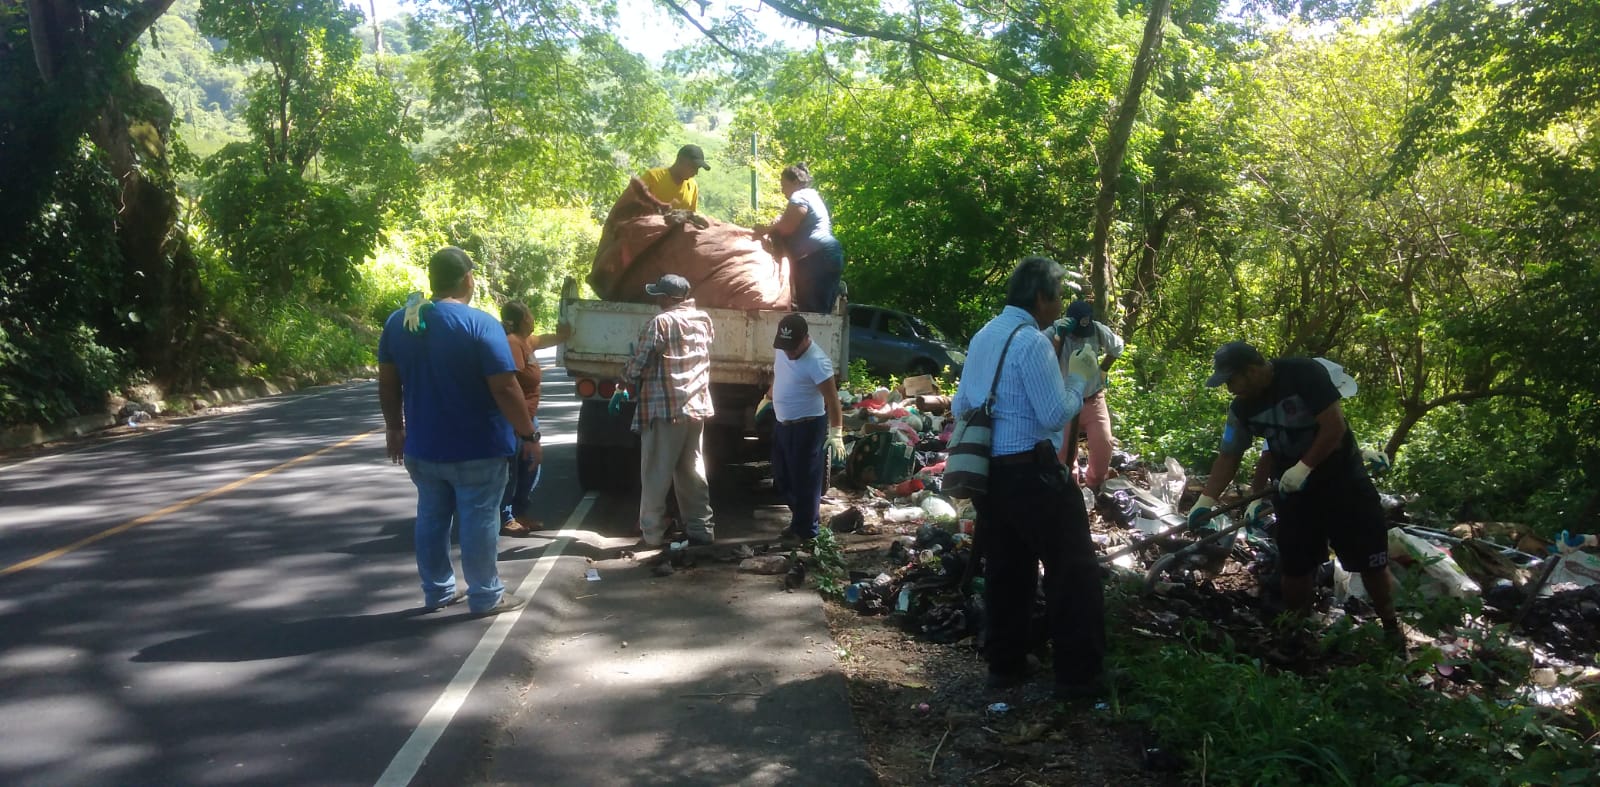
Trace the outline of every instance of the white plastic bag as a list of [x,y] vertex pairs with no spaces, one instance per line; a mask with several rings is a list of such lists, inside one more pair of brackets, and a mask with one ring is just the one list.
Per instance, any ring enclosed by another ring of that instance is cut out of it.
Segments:
[[957,512],[953,505],[948,501],[936,496],[929,496],[921,501],[921,510],[926,513],[927,521],[935,523],[948,523],[957,521]]
[[1450,596],[1460,598],[1479,593],[1481,589],[1444,550],[1425,540],[1407,533],[1399,527],[1388,530],[1389,555],[1392,560],[1409,561],[1421,567],[1431,581],[1423,586],[1424,594],[1435,595],[1441,592]]
[[890,508],[883,516],[884,520],[891,523],[913,523],[922,521],[927,513],[920,507],[909,506]]
[[1165,471],[1150,472],[1149,477],[1152,493],[1158,500],[1176,508],[1187,484],[1186,474],[1181,464],[1174,458],[1168,457],[1165,461]]

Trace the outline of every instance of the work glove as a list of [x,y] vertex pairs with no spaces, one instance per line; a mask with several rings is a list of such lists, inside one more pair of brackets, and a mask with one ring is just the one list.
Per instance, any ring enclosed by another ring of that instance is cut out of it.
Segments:
[[631,401],[632,397],[628,390],[622,386],[618,386],[611,398],[608,407],[608,412],[612,415],[618,415],[624,402]]
[[404,306],[403,324],[407,331],[413,334],[421,333],[426,327],[426,322],[422,319],[421,312],[424,306],[429,303],[420,291],[410,293]]
[[1264,511],[1270,504],[1266,498],[1261,498],[1252,502],[1246,507],[1245,514],[1245,519],[1247,526],[1256,527],[1264,527]]
[[1562,555],[1566,555],[1580,550],[1586,546],[1592,546],[1595,536],[1581,533],[1574,533],[1564,530],[1555,536],[1555,543],[1552,551]]
[[1187,513],[1188,524],[1193,528],[1210,522],[1210,515],[1218,504],[1217,500],[1207,495],[1202,494]]
[[1278,490],[1283,493],[1288,494],[1300,491],[1304,488],[1313,468],[1301,460],[1283,474],[1279,481]]
[[1361,452],[1364,465],[1369,475],[1376,477],[1385,473],[1391,468],[1390,458],[1384,452],[1371,449],[1365,449]]
[[829,468],[835,468],[843,465],[847,455],[843,440],[843,427],[829,427],[826,448],[826,460]]
[[1079,390],[1084,390],[1093,381],[1097,381],[1100,371],[1094,354],[1086,348],[1081,348],[1068,359],[1068,377],[1078,377],[1080,381]]
[[755,421],[760,422],[765,418],[772,415],[773,402],[769,394],[762,398],[758,404],[755,413]]

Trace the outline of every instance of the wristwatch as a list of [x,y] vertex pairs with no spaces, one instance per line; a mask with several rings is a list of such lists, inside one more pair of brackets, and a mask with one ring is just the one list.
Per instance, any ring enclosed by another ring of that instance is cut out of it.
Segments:
[[536,444],[540,442],[542,435],[540,431],[535,431],[529,435],[517,435],[522,442],[534,443]]

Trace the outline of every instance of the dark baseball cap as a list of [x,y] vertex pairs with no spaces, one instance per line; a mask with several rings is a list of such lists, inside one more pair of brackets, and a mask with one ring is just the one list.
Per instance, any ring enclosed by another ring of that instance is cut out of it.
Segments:
[[780,320],[773,347],[780,350],[789,351],[798,348],[808,336],[809,330],[808,324],[801,314],[789,314]]
[[645,290],[648,295],[655,296],[665,296],[677,298],[686,298],[690,291],[690,284],[684,277],[674,274],[665,274],[652,284],[646,285]]
[[456,246],[447,246],[434,253],[430,259],[428,267],[429,281],[432,291],[436,294],[444,293],[454,290],[474,267],[471,259],[465,251]]
[[1205,383],[1207,387],[1217,387],[1223,385],[1236,374],[1251,366],[1264,364],[1265,360],[1259,351],[1248,343],[1241,341],[1233,341],[1223,344],[1215,353],[1213,359],[1214,372]]
[[687,160],[695,164],[701,169],[709,171],[712,168],[706,162],[705,154],[700,146],[692,144],[688,144],[681,147],[677,154],[677,160]]
[[1066,311],[1066,315],[1068,328],[1073,335],[1080,337],[1087,337],[1093,333],[1093,307],[1088,301],[1076,300],[1070,304]]

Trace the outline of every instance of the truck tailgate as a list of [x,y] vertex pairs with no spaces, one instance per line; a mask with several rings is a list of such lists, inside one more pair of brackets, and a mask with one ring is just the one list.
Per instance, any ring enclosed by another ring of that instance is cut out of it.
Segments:
[[[558,349],[557,364],[565,367],[569,376],[608,379],[617,377],[641,328],[659,311],[652,305],[592,300],[571,300],[562,302],[562,319],[573,326],[572,338]],[[715,329],[711,362],[712,383],[764,385],[770,381],[773,355],[772,341],[779,321],[790,312],[707,309]],[[841,375],[848,366],[848,321],[844,315],[805,313],[811,338],[828,354]]]

